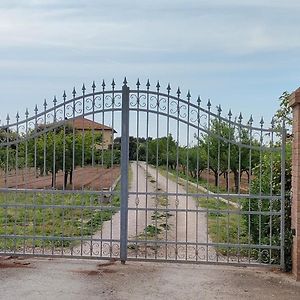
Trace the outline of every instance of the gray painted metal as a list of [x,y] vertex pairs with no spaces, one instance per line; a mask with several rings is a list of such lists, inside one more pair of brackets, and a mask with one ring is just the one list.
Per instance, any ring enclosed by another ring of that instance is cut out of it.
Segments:
[[283,122],[282,135],[281,146],[282,144],[281,159],[281,223],[280,230],[281,242],[280,247],[281,245],[281,251],[280,264],[282,269],[285,269],[285,250],[284,252],[285,246],[285,217],[286,219],[285,212],[285,203],[286,193],[285,189],[286,181],[286,140],[287,133],[285,127],[285,122]]
[[[92,92],[87,93],[84,84],[78,97],[75,87],[69,100],[65,92],[61,104],[54,96],[52,108],[45,100],[41,113],[36,106],[32,117],[27,109],[23,121],[17,113],[14,123],[8,115],[5,124],[0,127],[0,241],[0,255],[48,256],[105,259],[116,259],[124,263],[128,260],[139,260],[250,265],[279,265],[284,268],[285,150],[286,127],[276,128],[273,121],[266,127],[263,119],[254,127],[252,116],[245,125],[242,114],[234,118],[231,110],[225,117],[219,105],[214,113],[210,100],[204,106],[199,96],[194,102],[189,91],[183,98],[179,87],[174,97],[169,84],[165,92],[161,91],[160,82],[152,91],[149,80],[143,90],[138,80],[135,89],[130,89],[125,78],[122,89],[116,90],[114,79],[108,91],[103,80],[99,92],[93,82]],[[274,167],[279,154],[281,158],[281,191],[274,189]],[[120,164],[120,184],[117,179]],[[270,174],[266,181],[264,173]]]
[[120,233],[120,258],[123,265],[127,259],[127,252],[128,228],[128,183],[129,161],[129,89],[127,86],[127,82],[125,77],[124,84],[122,91],[122,125],[121,148],[121,210]]

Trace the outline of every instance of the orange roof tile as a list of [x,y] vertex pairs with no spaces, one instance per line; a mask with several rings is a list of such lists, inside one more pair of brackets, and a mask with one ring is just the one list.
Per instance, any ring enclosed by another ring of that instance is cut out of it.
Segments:
[[73,128],[73,125],[75,129],[80,130],[84,129],[85,130],[99,130],[112,131],[112,129],[115,134],[116,132],[117,131],[112,128],[102,124],[96,122],[82,117],[77,117],[74,119],[69,121],[69,123]]

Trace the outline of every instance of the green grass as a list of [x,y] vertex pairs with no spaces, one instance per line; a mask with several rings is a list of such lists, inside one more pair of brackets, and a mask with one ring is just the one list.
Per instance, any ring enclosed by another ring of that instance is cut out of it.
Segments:
[[[0,238],[0,249],[10,250],[25,247],[55,247],[62,246],[66,247],[71,246],[72,241],[64,240],[64,237],[83,237],[90,236],[101,228],[104,222],[111,219],[112,215],[117,211],[120,203],[118,196],[113,196],[112,199],[100,199],[95,195],[61,194],[29,193],[20,192],[16,193],[10,193],[0,194],[0,235],[7,235],[30,236],[34,238],[22,239],[10,237],[6,238]],[[40,239],[39,236],[47,237],[52,236],[52,239]],[[102,209],[91,208],[88,206],[102,206]],[[18,204],[18,207],[10,207],[11,204]],[[34,207],[29,206],[34,205]]]
[[[209,182],[207,182],[207,180],[200,176],[198,178],[198,182],[197,179],[181,171],[178,171],[178,178],[183,180],[180,182],[185,183],[187,179],[190,182],[198,184],[203,187],[207,189],[212,192],[217,193],[226,193],[228,192],[227,189],[221,186],[217,187],[213,184]],[[168,170],[165,166],[161,166],[160,169],[161,170],[165,177],[167,171],[173,175],[176,179],[177,173],[177,171],[173,169],[168,168]]]
[[[237,214],[238,209],[231,205],[223,202],[213,197],[194,197],[195,201],[198,201],[200,208],[207,210],[208,222],[208,234],[213,243],[228,244],[234,244],[236,245],[249,243],[249,237],[246,226],[241,215]],[[248,250],[244,249],[240,249],[237,247],[222,247],[220,246],[215,249],[219,254],[226,255],[235,255],[248,256]],[[188,180],[190,193],[199,193],[196,187],[189,183],[195,181],[195,179],[191,180],[189,176]],[[185,189],[186,183],[186,175],[182,173],[179,173],[179,182]],[[169,175],[170,180],[176,181],[176,171],[173,170],[169,170],[170,174]],[[206,181],[200,180],[198,185],[202,185],[207,188]],[[166,177],[166,169],[161,167],[160,172]],[[243,201],[235,198],[236,199],[228,199],[232,202]],[[213,188],[209,191],[216,192],[215,188],[210,185],[209,188]]]
[[[203,198],[199,200],[199,205],[204,208],[208,210],[208,232],[210,237],[212,241],[216,243],[235,244],[235,245],[242,244],[248,244],[249,240],[247,229],[244,223],[241,215],[237,214],[237,209],[230,206],[213,198],[205,199]],[[247,251],[240,249],[236,247],[221,247],[221,246],[216,249],[218,253],[225,255],[237,255],[238,253],[242,255],[247,255]]]
[[[115,194],[112,196],[99,196],[92,194],[61,194],[39,193],[20,192],[0,193],[0,235],[12,235],[20,236],[21,238],[7,237],[0,238],[0,249],[7,250],[21,249],[28,247],[39,247],[43,248],[76,246],[78,242],[65,239],[68,238],[78,238],[91,236],[96,232],[101,229],[104,222],[110,220],[115,213],[119,210],[120,204],[120,181],[115,188]],[[128,177],[130,185],[132,175],[130,167]],[[22,238],[25,236],[29,236],[29,238]],[[17,203],[18,207],[9,205],[16,205]],[[41,240],[41,236],[46,238]]]

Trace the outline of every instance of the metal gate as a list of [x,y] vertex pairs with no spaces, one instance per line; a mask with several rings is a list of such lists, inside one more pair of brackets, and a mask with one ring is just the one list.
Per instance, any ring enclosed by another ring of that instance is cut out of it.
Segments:
[[15,120],[7,116],[6,124],[0,127],[0,161],[1,165],[0,212],[0,255],[17,255],[109,259],[125,261],[130,260],[206,263],[230,263],[242,265],[261,264],[284,265],[285,133],[284,126],[278,129],[273,122],[266,129],[263,118],[255,128],[252,118],[244,124],[242,114],[235,118],[231,112],[223,116],[221,106],[213,108],[211,102],[204,104],[199,97],[194,99],[189,92],[182,98],[180,88],[173,96],[170,85],[162,92],[158,81],[154,89],[148,82],[143,89],[138,80],[134,89],[130,89],[125,78],[122,89],[116,89],[114,80],[108,90],[104,81],[98,90],[94,82],[88,94],[84,85],[78,97],[75,89],[69,99],[64,91],[63,100],[60,104],[55,97],[51,106],[45,101],[41,110],[36,107],[32,116],[26,111],[24,120],[17,114]]

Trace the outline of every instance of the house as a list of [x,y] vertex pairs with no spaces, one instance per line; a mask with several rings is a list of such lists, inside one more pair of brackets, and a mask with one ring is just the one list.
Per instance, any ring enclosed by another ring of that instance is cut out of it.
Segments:
[[69,125],[75,129],[75,130],[80,131],[84,130],[85,131],[92,131],[97,132],[102,134],[102,138],[103,143],[102,144],[98,146],[100,150],[103,146],[103,149],[108,149],[110,145],[112,145],[114,138],[114,134],[118,132],[114,130],[114,129],[110,127],[96,122],[86,118],[79,116],[81,117],[76,117],[75,119],[68,121]]

